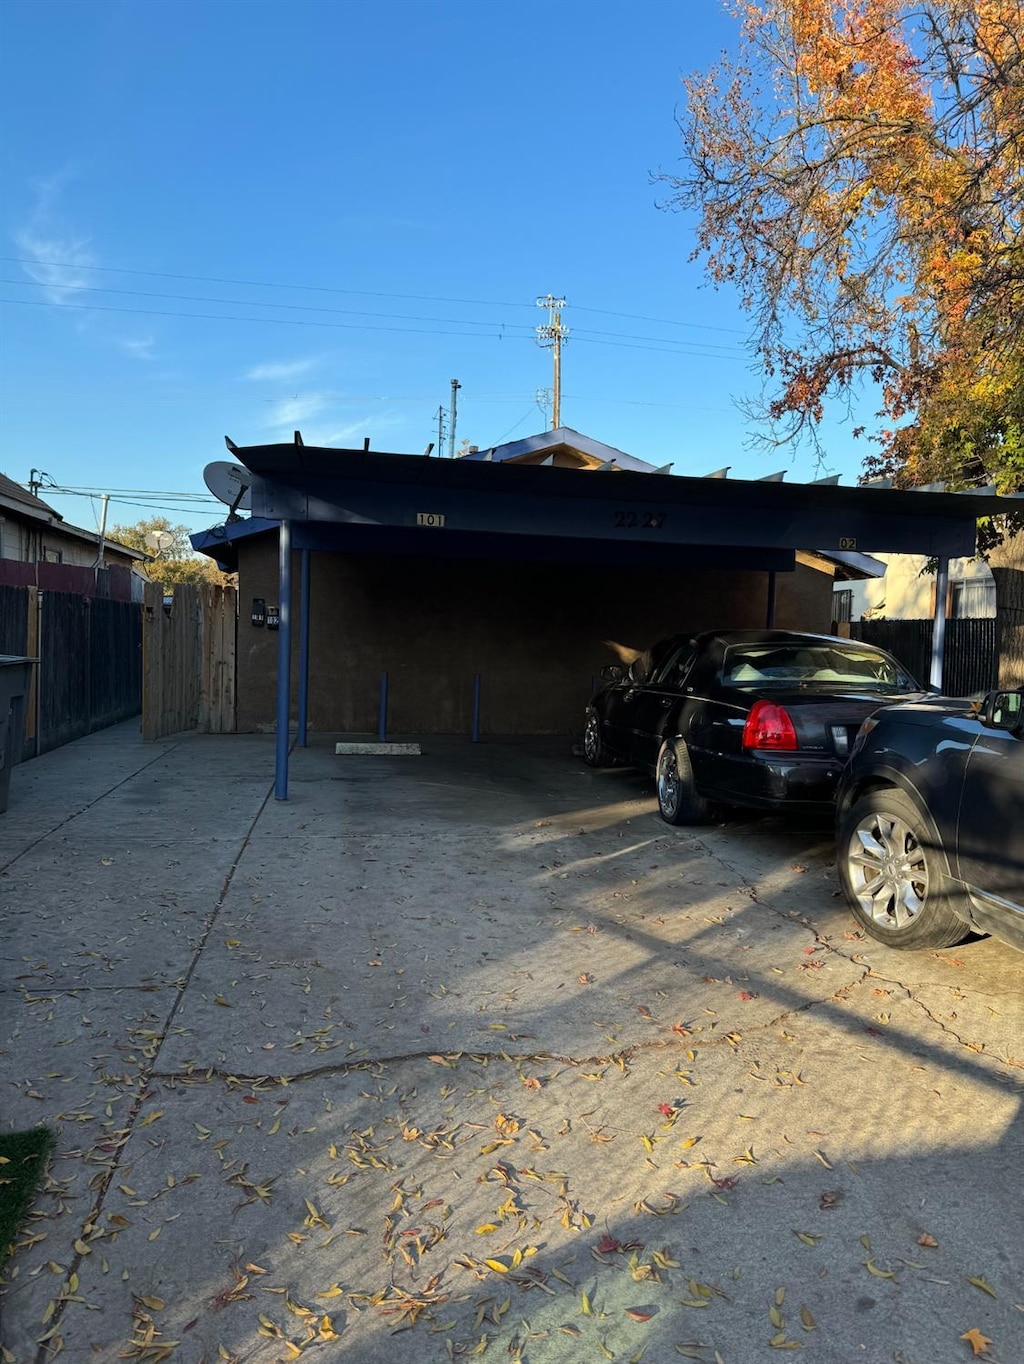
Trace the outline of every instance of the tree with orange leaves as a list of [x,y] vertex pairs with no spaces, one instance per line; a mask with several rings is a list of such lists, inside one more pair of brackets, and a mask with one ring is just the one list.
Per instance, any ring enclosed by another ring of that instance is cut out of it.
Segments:
[[[734,7],[739,26],[738,56],[686,81],[686,108],[680,123],[689,170],[682,178],[664,177],[673,188],[671,206],[698,211],[696,251],[716,284],[733,284],[752,319],[767,386],[761,409],[774,441],[814,437],[828,402],[850,398],[865,379],[881,393],[876,452],[867,465],[906,484],[944,478],[955,487],[994,483],[1004,492],[1024,489],[1024,0],[749,0]],[[1020,519],[987,532],[999,598],[1011,668],[1024,681],[1024,549]]]

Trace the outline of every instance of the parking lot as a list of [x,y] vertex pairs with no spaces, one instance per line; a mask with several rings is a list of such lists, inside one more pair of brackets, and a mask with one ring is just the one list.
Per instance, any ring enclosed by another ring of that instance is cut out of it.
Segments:
[[291,801],[271,798],[272,737],[186,737],[145,746],[123,725],[16,768],[0,838],[4,938],[0,961],[0,1120],[10,1129],[48,1121],[61,1133],[52,1175],[5,1274],[0,1335],[8,1360],[284,1360],[319,1351],[371,1364],[478,1356],[517,1360],[762,1361],[799,1346],[810,1359],[936,1364],[972,1357],[967,1332],[978,1329],[1002,1364],[1024,1357],[1023,1215],[1019,1193],[1024,1089],[1024,956],[985,938],[937,954],[901,955],[858,935],[837,894],[831,829],[752,817],[699,829],[671,828],[657,817],[651,781],[625,769],[595,773],[572,756],[568,742],[425,740],[422,758],[337,757],[327,737],[292,755]]

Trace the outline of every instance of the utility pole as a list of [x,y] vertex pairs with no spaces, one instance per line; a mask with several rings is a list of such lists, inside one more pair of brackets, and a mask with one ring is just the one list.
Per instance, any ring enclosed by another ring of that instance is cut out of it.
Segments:
[[49,479],[50,475],[36,468],[31,468],[28,483],[28,490],[34,496],[38,496],[39,489],[41,488],[43,479]]
[[569,329],[562,325],[561,314],[566,305],[566,299],[549,295],[535,299],[537,306],[548,310],[549,322],[536,328],[538,344],[543,348],[551,348],[553,352],[553,373],[552,428],[557,429],[561,423],[560,409],[561,395],[561,344],[569,336]]
[[439,457],[441,456],[444,448],[445,430],[445,421],[446,413],[443,406],[439,406],[436,416],[437,418],[437,452]]
[[450,419],[449,440],[449,458],[454,458],[457,420],[457,393],[462,386],[457,379],[451,379]]
[[102,494],[101,499],[101,514],[98,538],[98,550],[95,568],[103,568],[103,558],[105,549],[106,531],[108,508],[110,498],[108,494]]

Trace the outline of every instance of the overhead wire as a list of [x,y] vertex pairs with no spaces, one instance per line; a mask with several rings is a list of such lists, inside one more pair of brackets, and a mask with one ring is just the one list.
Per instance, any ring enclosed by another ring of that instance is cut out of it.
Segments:
[[[142,277],[172,279],[188,282],[202,282],[299,291],[458,304],[464,306],[487,306],[521,308],[535,308],[536,303],[482,299],[466,299],[455,297],[350,289],[333,286],[296,284],[277,281],[262,281],[155,271],[46,260],[35,258],[0,256],[0,262],[81,271],[85,270]],[[724,327],[678,319],[665,319],[574,304],[572,310],[668,325],[746,335],[744,329]]]
[[[86,311],[97,311],[127,315],[236,322],[269,325],[351,330],[382,333],[439,336],[457,336],[488,340],[486,333],[430,328],[405,327],[333,322],[308,319],[246,316],[174,311],[164,309],[130,308],[99,304],[82,304],[45,300],[0,298],[0,304]],[[627,349],[654,350],[683,357],[702,357],[710,359],[731,359],[732,355],[712,353],[706,349],[695,349],[695,343],[684,341],[674,342],[665,338],[649,338],[664,344],[654,346],[573,333],[578,343],[609,346]],[[504,325],[490,339],[501,341],[504,337]],[[532,340],[531,336],[509,336],[509,340]],[[243,306],[271,306],[251,303]]]

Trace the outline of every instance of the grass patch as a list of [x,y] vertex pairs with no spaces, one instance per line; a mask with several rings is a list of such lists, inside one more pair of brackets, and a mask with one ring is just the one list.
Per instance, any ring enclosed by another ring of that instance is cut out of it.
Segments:
[[40,1181],[55,1140],[52,1132],[42,1126],[26,1131],[0,1134],[0,1265],[6,1258],[17,1233],[20,1222],[30,1203]]

